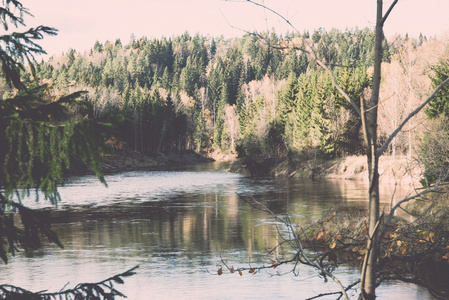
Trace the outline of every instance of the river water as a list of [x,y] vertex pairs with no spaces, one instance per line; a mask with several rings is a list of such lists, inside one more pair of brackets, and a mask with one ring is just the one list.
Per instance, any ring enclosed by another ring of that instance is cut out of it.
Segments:
[[[125,284],[116,287],[131,299],[304,299],[320,293],[337,291],[338,287],[331,281],[326,283],[311,269],[300,267],[299,276],[277,274],[290,270],[291,266],[253,275],[246,273],[242,276],[228,272],[218,277],[217,272],[224,260],[228,266],[241,267],[255,266],[269,263],[270,259],[266,252],[278,242],[278,233],[273,219],[266,213],[255,209],[243,201],[242,197],[249,196],[261,201],[277,214],[288,213],[293,222],[319,218],[333,207],[341,204],[362,208],[366,207],[366,185],[357,182],[340,180],[313,181],[291,178],[253,178],[227,172],[218,164],[207,163],[178,169],[165,170],[125,172],[106,176],[108,187],[103,186],[94,176],[71,177],[60,190],[63,201],[55,208],[43,201],[25,200],[25,204],[31,207],[50,210],[54,223],[53,227],[64,246],[64,250],[46,242],[41,250],[30,253],[21,252],[10,258],[9,264],[1,266],[0,282],[16,285],[35,292],[45,290],[52,292],[65,288],[70,288],[81,282],[97,282],[138,265],[137,274],[125,279]],[[410,284],[387,282],[377,289],[378,299],[432,299],[426,290]],[[345,285],[359,278],[358,269],[342,266],[334,272]],[[382,196],[385,203],[390,201],[390,192],[387,188]]]

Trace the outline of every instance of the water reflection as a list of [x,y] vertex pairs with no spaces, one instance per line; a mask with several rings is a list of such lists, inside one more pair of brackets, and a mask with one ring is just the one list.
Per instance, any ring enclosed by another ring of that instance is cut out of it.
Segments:
[[[36,203],[30,199],[27,205],[49,209],[55,224],[54,228],[66,248],[58,249],[52,245],[45,245],[42,250],[32,253],[20,253],[1,269],[0,282],[15,284],[36,291],[46,289],[53,291],[59,290],[70,281],[68,287],[72,287],[78,282],[98,281],[138,264],[142,266],[137,275],[128,279],[121,290],[131,299],[173,299],[228,299],[232,297],[249,298],[301,299],[312,296],[319,292],[336,290],[334,283],[325,283],[311,270],[302,267],[300,277],[285,276],[273,278],[266,273],[241,276],[235,275],[215,276],[221,255],[230,265],[241,266],[266,263],[270,260],[265,253],[276,244],[277,230],[269,216],[242,201],[242,197],[254,197],[279,214],[288,213],[295,222],[309,218],[319,218],[334,206],[344,204],[365,209],[366,186],[354,182],[342,181],[322,181],[316,182],[294,179],[251,178],[225,172],[208,163],[191,169],[166,171],[129,172],[107,176],[109,187],[105,188],[93,177],[72,178],[61,191],[63,201],[57,210],[42,202]],[[410,299],[422,299],[416,296],[421,290],[405,285],[383,286],[379,293],[385,295],[396,290]],[[337,271],[343,282],[348,283],[358,278],[357,270],[342,267]]]

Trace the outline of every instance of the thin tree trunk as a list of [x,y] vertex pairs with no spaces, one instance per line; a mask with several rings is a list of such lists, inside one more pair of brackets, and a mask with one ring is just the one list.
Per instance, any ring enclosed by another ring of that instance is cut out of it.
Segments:
[[368,227],[369,239],[367,245],[367,249],[362,269],[361,286],[362,298],[368,300],[375,299],[376,275],[376,268],[379,250],[377,241],[376,228],[378,227],[380,206],[379,201],[379,183],[377,145],[377,130],[378,102],[380,90],[381,72],[381,66],[383,53],[382,49],[384,20],[383,15],[383,0],[377,0],[377,12],[375,34],[375,49],[374,68],[372,92],[367,108],[362,104],[362,122],[364,129],[369,177],[369,223]]
[[138,134],[139,116],[136,108],[134,108],[133,115],[134,134],[134,151],[137,152],[138,148]]
[[167,122],[166,119],[163,123],[162,129],[157,151],[158,154],[161,153],[162,144],[164,136],[166,129]]

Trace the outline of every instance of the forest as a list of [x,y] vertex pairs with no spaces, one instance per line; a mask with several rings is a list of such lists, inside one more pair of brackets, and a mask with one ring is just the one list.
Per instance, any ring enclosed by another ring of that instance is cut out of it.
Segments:
[[[151,39],[144,37],[137,39],[132,35],[128,44],[123,44],[121,40],[107,41],[103,44],[97,41],[89,51],[80,53],[73,49],[38,64],[36,76],[57,94],[84,90],[89,92],[83,97],[91,103],[89,116],[97,120],[119,120],[120,124],[110,142],[124,150],[152,154],[171,152],[194,151],[205,154],[215,151],[223,153],[238,153],[240,157],[283,159],[321,157],[325,159],[360,154],[363,150],[361,120],[337,91],[330,78],[302,48],[307,40],[333,70],[341,87],[354,99],[362,99],[370,88],[373,58],[374,30],[358,28],[344,31],[319,29],[311,33],[278,35],[274,33],[262,35],[247,34],[238,38],[228,39],[188,34],[169,38]],[[420,35],[418,39],[398,36],[384,42],[382,90],[379,111],[379,141],[381,142],[433,87],[443,80],[448,58],[445,41]],[[396,138],[387,152],[391,155],[414,155],[430,119],[435,119],[444,114],[445,108],[435,101]],[[24,80],[32,81],[32,75]]]
[[[1,149],[2,173],[0,184],[6,188],[0,194],[4,209],[7,203],[22,215],[26,238],[22,241],[16,231],[13,218],[8,216],[2,227],[7,234],[0,237],[9,241],[0,250],[0,257],[7,263],[7,252],[14,254],[14,248],[5,249],[6,245],[21,241],[23,248],[37,248],[40,244],[37,227],[51,241],[62,247],[57,237],[44,221],[19,202],[9,202],[15,191],[19,200],[33,188],[44,192],[44,197],[56,205],[60,199],[56,186],[63,182],[65,170],[78,165],[89,165],[105,185],[98,159],[107,144],[110,151],[128,154],[133,152],[151,155],[192,152],[208,155],[213,153],[236,154],[247,167],[263,174],[265,163],[287,162],[293,166],[299,161],[321,158],[326,160],[370,152],[370,143],[364,140],[373,137],[375,147],[388,144],[388,149],[374,152],[376,160],[383,154],[412,158],[421,161],[426,169],[422,184],[438,186],[441,178],[447,178],[449,143],[447,87],[442,87],[447,81],[449,69],[449,55],[446,38],[397,36],[376,40],[376,30],[359,28],[344,31],[319,29],[311,33],[277,35],[273,32],[246,34],[241,37],[229,39],[189,34],[158,39],[138,38],[132,35],[128,44],[123,44],[121,40],[101,42],[97,41],[90,50],[83,53],[70,49],[65,53],[26,67],[20,63],[3,59],[4,77],[0,84],[3,99],[0,117],[4,131],[0,135],[0,142],[9,146]],[[406,247],[406,236],[398,236],[400,222],[395,233],[387,231],[398,204],[393,207],[380,238],[387,234],[393,242],[383,258],[390,258],[395,251],[403,255],[413,247]],[[377,136],[361,132],[370,110],[379,111],[374,126]],[[379,102],[365,110],[364,104],[375,89],[373,78],[381,78]],[[448,248],[444,234],[433,228],[426,241],[432,244],[435,235],[442,236],[442,251]],[[338,231],[335,238],[322,242],[334,249],[342,238]],[[433,101],[415,117],[413,111],[427,98]],[[328,229],[310,233],[312,242],[322,239]],[[373,248],[367,247],[349,250],[363,255]],[[106,280],[133,275],[134,268]],[[382,74],[375,76],[377,63],[382,59]],[[375,58],[375,45],[381,45],[384,51]],[[35,30],[53,34],[54,29],[41,27]],[[401,124],[406,116],[414,116],[403,129]],[[397,127],[403,131],[396,135],[390,135]],[[309,55],[307,48],[312,48],[315,55]],[[325,222],[330,222],[335,215],[335,211]],[[383,216],[371,225],[379,225]],[[438,94],[428,97],[435,89]],[[412,228],[410,233],[422,232]],[[448,253],[441,257],[447,259]]]

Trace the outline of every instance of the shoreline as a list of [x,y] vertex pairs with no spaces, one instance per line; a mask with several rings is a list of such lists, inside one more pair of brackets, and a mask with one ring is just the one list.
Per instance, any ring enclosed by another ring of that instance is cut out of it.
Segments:
[[[368,179],[367,161],[365,156],[349,156],[330,160],[309,160],[300,162],[293,166],[289,165],[287,161],[282,161],[274,165],[269,172],[269,175],[283,177],[292,177],[322,179],[337,179],[352,180],[367,183]],[[420,181],[423,177],[423,169],[416,159],[411,159],[405,156],[382,156],[379,161],[379,177],[380,184],[388,183],[406,187],[412,186],[421,187]],[[242,167],[241,165],[234,168],[238,172]]]
[[[379,180],[380,184],[386,183],[399,185],[400,186],[409,186],[416,185],[421,186],[419,182],[422,178],[423,170],[416,160],[408,158],[405,156],[398,156],[394,157],[390,156],[384,156],[379,159]],[[350,156],[338,159],[325,163],[328,167],[319,170],[319,177],[324,178],[336,178],[350,180],[356,180],[368,183],[368,173],[366,157],[364,156]]]
[[140,170],[158,168],[178,166],[207,162],[214,162],[215,159],[192,152],[151,155],[134,152],[128,152],[119,154],[107,155],[101,159],[101,171],[106,174],[127,171]]
[[[248,172],[240,162],[235,154],[211,153],[207,155],[203,155],[192,152],[151,155],[134,152],[126,152],[107,155],[101,159],[101,170],[105,174],[127,171],[151,169],[157,169],[168,167],[180,166],[198,163],[211,162],[229,162],[231,165],[229,171],[243,174],[248,174]],[[312,178],[317,179],[337,179],[352,180],[362,182],[368,182],[368,171],[366,167],[366,156],[349,156],[332,160],[310,160],[301,162],[292,167],[286,160],[280,161],[273,166],[266,175],[268,176],[285,177]],[[415,159],[410,159],[405,156],[382,156],[379,161],[379,166],[380,184],[385,183],[394,184],[405,187],[416,186],[421,186],[419,182],[422,178],[422,168]],[[69,173],[82,173],[74,171]]]

